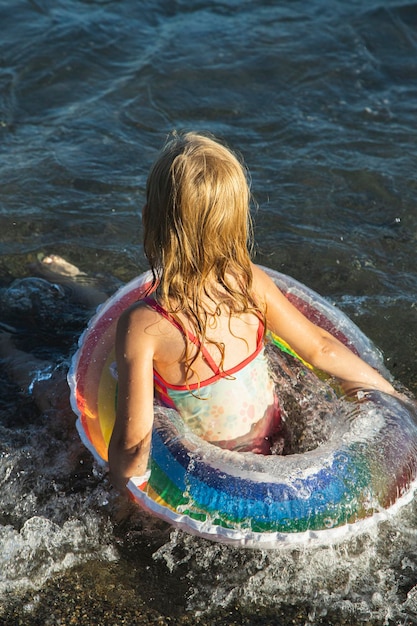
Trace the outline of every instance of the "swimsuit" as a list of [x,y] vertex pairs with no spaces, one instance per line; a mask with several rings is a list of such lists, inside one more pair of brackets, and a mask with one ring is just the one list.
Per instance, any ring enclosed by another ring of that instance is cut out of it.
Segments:
[[[224,448],[241,451],[249,451],[265,454],[270,454],[271,437],[281,429],[281,417],[280,410],[264,349],[263,336],[263,324],[260,320],[257,335],[257,345],[255,351],[240,363],[227,371],[221,371],[205,347],[201,346],[202,356],[213,372],[212,376],[202,382],[183,385],[170,385],[154,368],[154,384],[156,398],[163,406],[176,409],[186,424],[195,434],[212,443]],[[147,298],[143,301],[170,322],[184,334],[184,330],[169,313],[152,298]],[[186,330],[186,335],[195,345],[200,346],[199,340],[190,332]]]

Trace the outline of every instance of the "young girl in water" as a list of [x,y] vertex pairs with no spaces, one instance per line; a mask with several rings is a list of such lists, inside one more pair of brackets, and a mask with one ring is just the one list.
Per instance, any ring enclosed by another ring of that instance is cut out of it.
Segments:
[[167,144],[151,170],[147,184],[147,202],[143,211],[144,247],[153,275],[152,288],[147,297],[126,311],[119,320],[116,345],[119,384],[117,417],[109,448],[110,477],[116,486],[123,489],[130,477],[144,474],[147,467],[152,432],[154,394],[163,405],[175,408],[193,431],[207,441],[224,448],[268,454],[271,437],[280,429],[280,410],[264,351],[265,332],[268,328],[286,341],[304,360],[344,382],[346,389],[373,388],[393,394],[395,389],[386,380],[327,332],[311,323],[291,304],[267,275],[250,260],[251,221],[250,216],[250,192],[244,167],[232,152],[211,138],[193,133],[174,136]]

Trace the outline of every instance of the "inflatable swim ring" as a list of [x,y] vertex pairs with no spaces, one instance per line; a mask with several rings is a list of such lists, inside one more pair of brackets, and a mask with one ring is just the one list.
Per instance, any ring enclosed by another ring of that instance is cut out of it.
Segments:
[[[226,451],[204,441],[189,431],[175,411],[156,406],[148,480],[131,479],[127,485],[136,501],[144,508],[179,528],[200,536],[233,544],[268,548],[305,541],[333,541],[350,530],[379,519],[388,511],[411,499],[417,474],[417,426],[412,406],[379,392],[365,393],[352,419],[339,425],[324,444],[306,453],[283,456],[267,456]],[[117,381],[114,372],[114,343],[117,320],[126,307],[141,298],[151,278],[150,273],[145,273],[124,286],[99,309],[81,338],[68,375],[73,409],[78,416],[77,427],[83,442],[101,464],[107,464],[107,450],[114,422]],[[348,317],[314,292],[287,276],[265,268],[286,297],[310,319],[330,331],[375,368],[385,373],[381,355]],[[291,348],[273,336],[276,348],[292,353]]]

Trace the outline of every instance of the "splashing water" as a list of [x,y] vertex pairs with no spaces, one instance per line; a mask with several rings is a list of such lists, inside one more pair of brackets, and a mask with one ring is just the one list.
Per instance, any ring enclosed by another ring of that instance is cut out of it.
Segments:
[[154,554],[155,560],[164,562],[174,577],[185,570],[190,584],[187,609],[201,615],[208,615],[219,607],[225,609],[236,608],[245,612],[250,606],[286,618],[286,607],[304,607],[308,611],[309,623],[318,623],[322,618],[324,625],[353,617],[358,623],[367,620],[373,623],[388,624],[391,619],[417,618],[417,587],[413,583],[417,570],[417,552],[414,533],[411,528],[416,521],[416,510],[414,506],[401,512],[395,520],[385,522],[371,531],[338,544],[313,549],[306,546],[284,551],[245,551],[207,543],[176,531],[172,533],[170,541]]
[[72,425],[65,414],[56,413],[40,416],[12,387],[14,406],[2,404],[2,421],[0,428],[0,615],[7,614],[8,601],[14,601],[29,591],[36,591],[49,580],[74,566],[98,559],[104,562],[112,562],[118,557],[113,544],[111,523],[100,513],[108,508],[109,496],[98,477],[92,475],[90,461],[84,454],[72,432]]

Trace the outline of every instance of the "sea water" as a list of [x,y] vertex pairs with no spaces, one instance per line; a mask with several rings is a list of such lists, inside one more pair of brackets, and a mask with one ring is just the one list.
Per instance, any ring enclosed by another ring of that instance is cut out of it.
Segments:
[[[65,257],[98,281],[124,282],[146,268],[141,241],[141,216],[147,172],[167,134],[174,128],[211,131],[242,154],[250,170],[255,200],[256,260],[306,283],[345,311],[383,351],[387,366],[399,384],[416,393],[416,188],[417,6],[397,0],[272,1],[208,0],[0,0],[0,322],[18,329],[18,345],[64,371],[90,312],[71,305],[60,289],[31,281],[37,256],[52,253]],[[145,515],[117,495],[79,442],[72,414],[63,408],[42,412],[35,409],[27,389],[16,387],[2,364],[0,408],[0,622],[7,624],[211,623],[216,624],[417,624],[417,508],[414,500],[387,521],[334,545],[268,552],[235,549],[170,530],[166,524]]]

